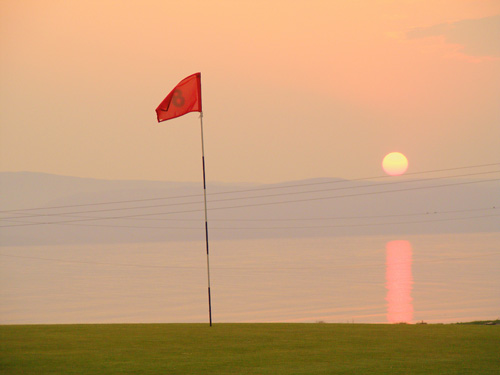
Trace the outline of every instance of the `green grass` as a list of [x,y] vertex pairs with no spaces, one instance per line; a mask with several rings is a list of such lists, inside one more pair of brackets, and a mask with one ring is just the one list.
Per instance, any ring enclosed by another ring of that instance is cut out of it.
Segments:
[[500,319],[496,319],[497,320],[474,321],[468,322],[461,322],[456,324],[465,324],[482,325],[495,325],[500,324]]
[[0,374],[245,374],[423,374],[497,374],[500,367],[500,326],[468,325],[385,325],[351,324],[216,324],[211,328],[206,324],[146,324],[142,325],[60,325],[0,326]]

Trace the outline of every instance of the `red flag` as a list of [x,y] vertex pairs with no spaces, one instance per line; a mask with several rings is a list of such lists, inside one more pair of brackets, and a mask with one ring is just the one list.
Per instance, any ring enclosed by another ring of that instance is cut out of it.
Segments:
[[156,110],[158,122],[164,121],[178,117],[190,112],[202,112],[201,91],[201,73],[195,73],[182,80],[167,96],[159,105]]

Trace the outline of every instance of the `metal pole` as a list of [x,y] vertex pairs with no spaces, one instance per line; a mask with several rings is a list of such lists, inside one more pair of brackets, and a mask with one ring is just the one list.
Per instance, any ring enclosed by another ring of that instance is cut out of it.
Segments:
[[208,293],[209,315],[209,321],[211,327],[212,325],[212,315],[211,300],[210,277],[209,251],[208,228],[207,204],[206,195],[206,181],[205,166],[204,149],[203,126],[203,112],[200,112],[201,137],[202,155],[203,177],[204,199],[205,224],[206,253],[207,257],[207,266],[208,288]]

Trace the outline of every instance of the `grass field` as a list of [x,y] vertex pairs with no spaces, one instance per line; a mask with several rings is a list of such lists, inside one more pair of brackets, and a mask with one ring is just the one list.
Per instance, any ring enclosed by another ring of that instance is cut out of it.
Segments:
[[475,374],[498,374],[500,367],[500,326],[470,325],[397,325],[353,324],[216,324],[211,328],[206,324],[156,324],[118,325],[52,325],[0,326],[0,374],[239,374]]

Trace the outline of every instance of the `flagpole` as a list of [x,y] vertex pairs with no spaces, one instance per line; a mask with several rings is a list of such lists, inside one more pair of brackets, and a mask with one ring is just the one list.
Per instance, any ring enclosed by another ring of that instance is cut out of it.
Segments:
[[207,201],[206,198],[206,180],[205,165],[204,148],[203,125],[203,112],[200,112],[201,137],[202,155],[203,178],[204,198],[205,225],[206,252],[207,258],[207,267],[208,289],[208,293],[209,315],[209,323],[212,327],[212,316],[211,299],[210,276],[209,250],[208,229]]

